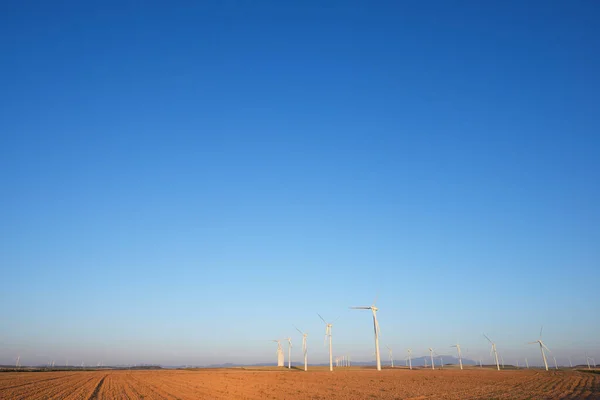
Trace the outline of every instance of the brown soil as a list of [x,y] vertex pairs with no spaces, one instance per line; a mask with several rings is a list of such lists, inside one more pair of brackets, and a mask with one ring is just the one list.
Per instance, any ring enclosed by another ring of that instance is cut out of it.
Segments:
[[509,370],[501,371],[474,368],[462,371],[454,369],[428,370],[385,369],[380,372],[370,369],[337,369],[333,373],[315,367],[312,371],[260,369],[125,371],[118,370],[66,372],[8,372],[0,374],[0,399],[211,399],[559,399],[600,399],[600,375],[570,370],[549,371],[535,370]]

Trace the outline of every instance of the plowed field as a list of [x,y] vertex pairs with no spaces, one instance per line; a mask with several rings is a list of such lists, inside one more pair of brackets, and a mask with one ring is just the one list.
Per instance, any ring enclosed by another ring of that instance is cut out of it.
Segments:
[[338,369],[332,373],[317,369],[307,372],[295,370],[288,371],[231,369],[201,370],[120,371],[116,370],[65,372],[8,372],[0,374],[0,399],[201,399],[438,399],[600,399],[600,375],[590,373],[566,370],[553,371],[529,370],[499,371],[475,368],[462,371],[454,369],[426,370],[386,369],[380,372],[368,369]]

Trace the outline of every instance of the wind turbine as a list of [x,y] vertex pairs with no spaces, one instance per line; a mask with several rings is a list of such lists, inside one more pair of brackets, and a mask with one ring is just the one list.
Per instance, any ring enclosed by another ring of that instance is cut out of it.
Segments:
[[528,359],[526,358],[525,357],[526,368],[529,369]]
[[16,359],[16,368],[19,368],[20,366],[20,355],[18,355]]
[[412,370],[411,355],[412,351],[410,348],[407,350],[408,356],[409,369]]
[[325,341],[326,343],[328,337],[329,339],[329,357],[330,371],[333,371],[333,366],[332,345],[332,329],[333,323],[327,323],[319,313],[318,315],[321,319],[326,325],[325,337]]
[[430,346],[429,351],[430,351],[431,365],[432,369],[435,370],[433,355],[433,350]]
[[376,298],[371,306],[349,307],[352,309],[364,309],[371,310],[373,315],[374,330],[375,342],[375,349],[377,369],[379,371],[381,371],[381,363],[379,345],[379,335],[380,331],[376,315],[378,309],[375,305],[377,298]]
[[304,370],[307,371],[307,338],[308,334],[303,332],[296,327],[294,326],[299,333],[302,334],[303,339],[302,340],[302,348],[304,356]]
[[390,361],[391,363],[391,367],[394,368],[394,363],[392,349],[388,346],[386,345],[387,350],[388,348]]
[[281,340],[272,340],[272,341],[277,343],[277,352],[276,350],[277,358],[277,366],[280,367],[284,366],[283,352],[281,344]]
[[291,350],[292,348],[291,337],[289,337],[287,338],[288,344],[288,369],[291,369]]
[[460,345],[457,343],[456,345],[450,346],[452,347],[456,347],[457,349],[458,357],[461,371],[463,369],[462,358]]
[[497,351],[496,346],[497,345],[493,342],[491,340],[488,336],[484,334],[484,335],[489,342],[490,342],[492,347],[491,346],[490,356],[493,351],[494,354],[497,367],[497,370],[500,370]]
[[555,365],[555,369],[558,370],[557,361],[555,356],[553,356],[554,361]]
[[504,363],[503,355],[499,356],[501,357],[501,362],[503,370],[505,368]]
[[542,337],[543,325],[540,331],[540,335],[538,340],[534,342],[530,342],[527,344],[539,344],[542,356],[546,371],[548,371],[548,366],[546,356],[544,349],[550,351],[547,347],[542,341],[541,338]]
[[569,359],[570,367],[573,368],[571,357],[570,355],[568,358]]

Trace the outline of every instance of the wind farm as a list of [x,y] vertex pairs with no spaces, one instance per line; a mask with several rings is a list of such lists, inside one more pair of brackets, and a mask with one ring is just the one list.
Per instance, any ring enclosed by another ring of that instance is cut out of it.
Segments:
[[280,400],[573,399],[600,400],[600,95],[600,0],[554,1],[317,1],[235,0],[219,1],[4,1],[0,9],[0,104],[0,400],[174,400],[217,399]]

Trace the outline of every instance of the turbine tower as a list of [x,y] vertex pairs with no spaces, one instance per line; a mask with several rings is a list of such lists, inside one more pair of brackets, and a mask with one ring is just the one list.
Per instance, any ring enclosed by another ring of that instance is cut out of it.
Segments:
[[[326,344],[328,338],[329,340],[329,357],[330,371],[333,371],[333,366],[332,345],[332,329],[333,323],[329,323],[325,321],[323,317],[319,314],[318,315],[321,319],[326,325],[325,338],[325,342]],[[336,320],[334,322],[338,320],[336,318]]]
[[555,369],[558,370],[557,361],[555,356],[553,356],[554,361],[555,365]]
[[291,369],[291,350],[292,348],[291,337],[289,337],[287,338],[288,344],[288,369]]
[[392,349],[388,346],[386,345],[387,350],[388,348],[390,361],[391,363],[391,367],[394,368],[394,363]]
[[18,355],[16,359],[16,368],[19,368],[20,366],[20,355]]
[[295,327],[297,331],[301,334],[302,334],[303,339],[302,340],[302,348],[304,356],[304,370],[307,371],[307,333],[303,333],[301,330],[296,327]]
[[540,331],[540,335],[538,340],[534,342],[530,342],[527,344],[539,344],[544,364],[546,371],[548,371],[548,367],[546,355],[544,351],[544,349],[550,351],[547,347],[542,341],[541,338],[542,337],[543,325]]
[[[457,343],[456,345],[450,346],[452,347],[456,347],[457,349],[458,356],[460,368],[461,370],[463,369],[462,358],[460,345]],[[468,353],[468,348],[467,351]]]
[[494,353],[496,365],[497,365],[497,370],[500,370],[499,362],[498,357],[496,346],[496,345],[488,336],[484,334],[485,338],[490,342],[492,347],[491,346],[490,356],[493,352]]
[[409,369],[412,370],[411,355],[412,351],[410,348],[407,350],[408,356]]
[[433,355],[433,350],[431,347],[429,348],[431,361],[431,366],[433,370],[435,369]]
[[371,306],[349,307],[352,309],[364,309],[371,310],[373,315],[374,330],[375,342],[375,350],[377,369],[379,371],[381,371],[381,363],[379,345],[379,337],[380,331],[376,315],[378,309],[375,305],[377,298],[376,298]]

